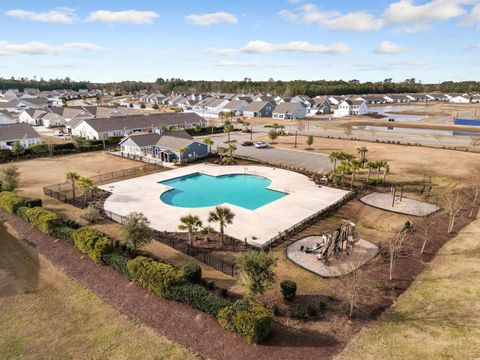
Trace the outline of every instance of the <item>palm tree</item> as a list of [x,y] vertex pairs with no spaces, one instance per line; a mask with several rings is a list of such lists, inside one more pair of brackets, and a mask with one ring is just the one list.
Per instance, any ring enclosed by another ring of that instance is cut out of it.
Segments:
[[88,199],[88,195],[93,192],[95,187],[94,186],[93,181],[91,178],[85,177],[80,177],[78,181],[78,187],[84,191],[84,197],[85,203]]
[[208,241],[208,236],[214,233],[214,229],[213,228],[209,226],[204,226],[206,227],[202,227],[202,230],[201,228],[200,232],[204,237],[204,241]]
[[339,157],[340,153],[334,151],[329,154],[329,158],[330,162],[332,162],[334,166],[334,173],[336,170],[337,162],[339,159]]
[[373,170],[377,168],[377,163],[373,161],[368,161],[366,164],[367,167],[369,171],[367,179],[367,184],[369,181],[372,173],[372,169]]
[[75,172],[74,172],[71,171],[66,173],[66,180],[71,182],[72,190],[72,194],[74,200],[75,198],[75,183],[78,179],[79,181],[80,176]]
[[224,160],[223,159],[223,155],[227,153],[228,151],[228,149],[224,147],[220,146],[217,146],[217,153],[218,153],[220,157],[220,161]]
[[184,230],[188,231],[190,245],[192,245],[193,241],[193,234],[198,231],[198,229],[202,226],[202,222],[199,218],[198,216],[189,214],[180,218],[180,220],[181,224],[177,226],[179,230]]
[[384,161],[376,161],[377,168],[376,166],[377,172],[377,179],[381,178],[380,177],[381,171],[381,169],[384,167],[385,163]]
[[204,144],[208,145],[209,150],[209,154],[211,154],[211,148],[214,143],[214,142],[210,137],[206,137],[203,142]]
[[353,188],[353,186],[355,179],[356,172],[359,170],[361,163],[362,162],[356,159],[352,159],[350,163],[351,181],[351,188]]
[[228,121],[226,121],[224,127],[224,131],[227,132],[228,138],[228,142],[229,144],[231,140],[230,139],[230,135],[231,133],[234,129],[233,125]]
[[234,143],[229,143],[227,149],[230,155],[230,157],[233,157],[233,152],[237,150],[237,148]]
[[383,183],[385,183],[387,174],[389,173],[390,169],[389,165],[385,160],[383,163],[384,172],[383,173]]
[[363,167],[366,161],[366,154],[368,151],[368,149],[364,146],[357,148],[357,151],[360,156],[360,163],[362,167]]
[[232,223],[235,216],[235,215],[228,207],[222,206],[216,206],[215,210],[209,213],[208,222],[217,222],[219,223],[221,239],[222,244],[224,244],[224,229],[227,225]]

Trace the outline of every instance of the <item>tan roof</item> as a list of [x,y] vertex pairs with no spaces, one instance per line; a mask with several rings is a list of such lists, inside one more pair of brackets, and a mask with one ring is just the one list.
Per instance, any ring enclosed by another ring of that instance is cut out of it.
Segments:
[[33,127],[28,124],[24,123],[17,123],[15,124],[10,124],[0,125],[0,141],[11,141],[20,140],[26,138],[40,138],[40,136],[33,128]]

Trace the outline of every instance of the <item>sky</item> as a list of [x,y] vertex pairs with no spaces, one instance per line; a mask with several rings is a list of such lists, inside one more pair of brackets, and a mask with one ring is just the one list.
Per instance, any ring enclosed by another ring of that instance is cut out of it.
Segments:
[[130,80],[153,81],[160,77],[199,80],[240,80],[247,77],[253,80],[322,80],[341,80],[380,81],[391,77],[396,82],[412,77],[427,84],[444,81],[480,80],[479,62],[480,50],[480,0],[383,0],[373,1],[351,0],[330,1],[274,0],[180,0],[176,1],[76,0],[0,0],[0,77],[59,78],[104,82]]

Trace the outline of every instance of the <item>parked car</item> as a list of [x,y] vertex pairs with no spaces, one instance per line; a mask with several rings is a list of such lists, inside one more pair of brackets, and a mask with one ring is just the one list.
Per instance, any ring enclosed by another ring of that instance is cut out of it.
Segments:
[[255,145],[255,147],[260,149],[264,148],[267,148],[268,146],[268,144],[264,142],[256,142]]
[[240,144],[243,146],[252,146],[255,144],[251,141],[245,141]]
[[54,132],[54,136],[64,136],[65,134],[62,130],[58,130]]

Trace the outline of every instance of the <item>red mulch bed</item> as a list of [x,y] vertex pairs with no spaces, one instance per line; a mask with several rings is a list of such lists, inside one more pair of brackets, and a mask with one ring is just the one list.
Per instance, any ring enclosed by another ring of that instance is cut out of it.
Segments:
[[173,341],[213,359],[315,359],[329,357],[343,348],[346,343],[338,341],[333,335],[315,331],[308,331],[283,324],[275,323],[273,335],[267,344],[253,346],[248,344],[240,337],[221,328],[215,319],[184,304],[163,299],[154,295],[147,290],[131,283],[111,267],[97,265],[66,242],[52,238],[42,233],[16,216],[0,211],[0,220],[7,221],[17,232],[22,240],[28,240],[27,244],[34,245],[39,253],[43,255],[66,274],[126,315],[142,322]]

